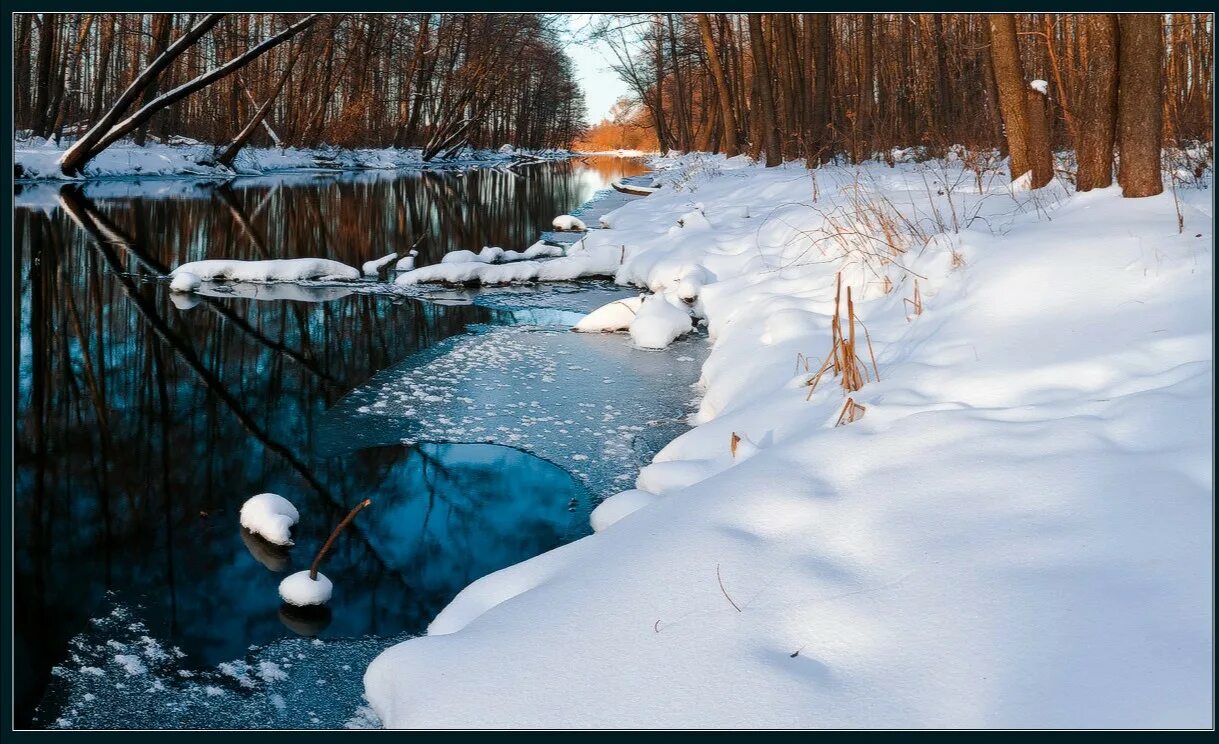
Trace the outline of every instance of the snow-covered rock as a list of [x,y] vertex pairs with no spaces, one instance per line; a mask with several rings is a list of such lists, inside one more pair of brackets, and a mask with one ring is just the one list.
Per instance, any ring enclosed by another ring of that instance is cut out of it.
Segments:
[[618,300],[608,303],[592,311],[582,319],[574,326],[573,330],[581,332],[605,332],[624,331],[628,329],[635,318],[644,300],[643,296]]
[[552,227],[558,231],[586,231],[587,227],[583,221],[571,215],[561,215],[554,218],[552,222]]
[[202,285],[202,281],[200,277],[195,274],[185,271],[174,274],[170,284],[170,288],[173,292],[186,293],[193,292],[199,289]]
[[282,600],[288,604],[300,607],[325,604],[332,596],[333,584],[325,575],[319,572],[315,581],[311,578],[309,570],[303,570],[292,574],[284,578],[279,585],[279,593]]
[[183,264],[170,273],[171,278],[183,273],[191,273],[204,280],[248,282],[285,282],[311,280],[358,280],[361,276],[360,270],[333,260],[316,258],[301,258],[295,259],[262,260],[252,261],[210,259]]
[[298,510],[290,501],[274,493],[263,493],[252,497],[243,504],[240,511],[240,523],[242,527],[276,545],[287,546],[293,545],[290,530],[299,520],[300,516]]
[[630,336],[637,346],[646,349],[664,349],[675,340],[692,330],[692,319],[687,311],[674,305],[663,295],[651,295],[643,301],[629,327]]
[[604,530],[625,517],[657,501],[659,496],[636,488],[607,497],[590,513],[590,524],[595,533]]

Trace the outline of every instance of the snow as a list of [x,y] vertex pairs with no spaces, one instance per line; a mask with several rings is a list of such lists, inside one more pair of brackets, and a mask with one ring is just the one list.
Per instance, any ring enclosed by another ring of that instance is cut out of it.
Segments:
[[399,260],[395,266],[395,270],[401,272],[414,270],[415,266],[416,258],[418,254],[418,250],[412,249],[408,254],[408,255]]
[[691,318],[687,311],[677,307],[663,295],[651,295],[643,301],[629,327],[630,336],[637,346],[646,349],[663,349],[670,345],[673,341],[692,330]]
[[593,530],[597,532],[603,531],[627,516],[657,501],[659,497],[652,493],[638,489],[631,489],[613,495],[602,501],[590,514],[590,522]]
[[628,329],[635,318],[644,300],[643,296],[612,301],[598,308],[586,315],[574,326],[573,330],[581,332],[605,332],[624,331]]
[[[171,144],[149,143],[143,147],[126,140],[116,142],[88,163],[84,169],[83,178],[127,178],[135,176],[196,176],[214,178],[230,178],[235,175],[253,175],[296,171],[305,172],[344,170],[385,170],[462,167],[479,164],[496,166],[512,163],[521,156],[549,160],[570,158],[574,153],[561,150],[526,151],[520,150],[511,152],[465,149],[454,157],[438,163],[424,163],[420,149],[377,148],[340,149],[330,148],[313,148],[245,147],[239,154],[232,169],[211,163],[216,154],[213,146],[185,138],[171,137]],[[14,162],[25,180],[66,180],[56,164],[71,142],[66,139],[60,144],[40,138],[14,139]]]
[[554,218],[552,222],[552,226],[555,230],[562,231],[586,231],[587,227],[584,222],[577,218],[570,215],[561,215]]
[[1048,81],[1038,79],[1031,81],[1030,88],[1038,92],[1043,95],[1048,95]]
[[[656,498],[616,523],[610,498],[594,534],[473,582],[436,618],[426,635],[389,648],[368,667],[364,682],[370,706],[387,727],[876,728],[1210,728],[1213,724],[1213,439],[1212,212],[1209,175],[1198,189],[1178,189],[1185,230],[1179,232],[1173,194],[1123,200],[1117,186],[1075,195],[1056,182],[1041,190],[1011,191],[1000,168],[976,178],[958,160],[804,168],[799,162],[767,170],[746,160],[694,156],[657,159],[659,191],[616,210],[611,231],[590,231],[581,250],[622,250],[618,281],[660,292],[642,305],[665,302],[690,265],[709,272],[697,300],[713,350],[702,368],[697,426],[660,451],[635,484]],[[860,340],[870,380],[849,394],[830,373],[812,391],[807,383],[829,352],[836,280],[840,273],[875,353],[879,382]],[[673,229],[694,195],[704,204],[712,230]],[[867,410],[862,419],[835,427],[848,395]],[[759,445],[749,457],[730,452],[734,431]],[[922,312],[910,309],[917,279]]]
[[282,599],[288,604],[300,607],[325,604],[331,598],[333,587],[332,582],[323,574],[319,572],[316,579],[311,578],[309,570],[304,570],[292,574],[283,579],[279,586],[279,593]]
[[170,289],[175,292],[188,293],[198,290],[202,284],[201,278],[195,274],[185,271],[175,273],[170,283]]
[[385,255],[386,256],[362,263],[361,271],[362,275],[372,277],[378,276],[382,268],[393,262],[398,261],[398,256],[396,252]]
[[331,281],[336,280],[355,280],[361,278],[361,272],[352,267],[333,260],[315,258],[263,260],[252,261],[211,259],[186,263],[176,268],[169,276],[176,277],[183,273],[192,274],[203,280],[249,282],[287,282],[309,280]]
[[261,493],[250,498],[242,506],[240,512],[240,525],[251,532],[259,535],[272,544],[283,546],[290,546],[294,544],[291,538],[290,530],[299,520],[300,516],[298,511],[292,503],[283,497],[273,493]]

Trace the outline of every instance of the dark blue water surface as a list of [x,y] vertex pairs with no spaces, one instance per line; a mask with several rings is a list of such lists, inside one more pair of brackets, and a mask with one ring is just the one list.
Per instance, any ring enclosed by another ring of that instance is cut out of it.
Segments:
[[[15,214],[18,305],[15,538],[17,724],[21,726],[337,726],[357,711],[362,665],[388,643],[421,631],[454,595],[476,578],[587,534],[587,514],[600,496],[629,486],[630,473],[680,430],[704,350],[696,339],[657,355],[630,349],[622,336],[584,336],[563,330],[580,312],[631,292],[603,282],[471,293],[437,290],[429,300],[348,288],[292,286],[222,297],[174,297],[156,276],[189,259],[321,256],[356,265],[403,246],[420,245],[422,265],[458,248],[525,248],[560,213],[571,212],[617,177],[641,172],[638,162],[606,159],[555,163],[514,172],[365,173],[249,179],[226,183],[188,181],[118,182],[21,189]],[[374,501],[337,543],[322,569],[337,585],[327,612],[285,613],[275,590],[284,573],[302,570],[348,508],[365,497]],[[240,530],[237,511],[246,498],[265,490],[285,495],[302,511],[293,550],[281,551]],[[404,393],[424,379],[439,392],[417,407],[404,405]],[[492,368],[470,363],[484,347],[521,362]],[[553,360],[551,374],[540,373],[537,360]]]

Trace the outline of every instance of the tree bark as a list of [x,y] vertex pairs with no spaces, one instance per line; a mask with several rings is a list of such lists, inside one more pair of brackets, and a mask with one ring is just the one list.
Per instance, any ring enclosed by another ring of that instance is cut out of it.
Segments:
[[1028,157],[1032,173],[1031,188],[1036,189],[1047,185],[1053,178],[1053,162],[1048,115],[1048,103],[1047,96],[1029,87],[1026,92],[1028,123]]
[[1112,185],[1113,153],[1115,140],[1118,97],[1118,22],[1116,14],[1097,14],[1085,16],[1087,62],[1080,107],[1079,138],[1077,145],[1077,159],[1076,190],[1082,192],[1097,188],[1104,188]]
[[698,19],[700,31],[708,59],[708,63],[716,88],[723,128],[725,153],[729,158],[739,154],[739,135],[726,78],[713,37],[709,16],[705,13],[698,13]]
[[748,16],[751,45],[755,63],[754,72],[758,87],[759,100],[762,111],[759,124],[765,147],[765,166],[770,167],[781,165],[782,156],[776,124],[776,117],[771,74],[767,50],[762,31],[761,18],[757,13]]
[[1161,18],[1158,14],[1132,14],[1121,14],[1119,24],[1119,71],[1118,142],[1120,156],[1118,178],[1124,197],[1136,198],[1156,195],[1163,191],[1161,168],[1162,102],[1162,70],[1163,46]]
[[999,90],[1000,106],[1005,128],[1010,160],[1011,180],[1015,181],[1032,168],[1028,156],[1028,123],[1026,86],[1020,61],[1014,16],[1010,14],[990,14],[991,51],[996,81]]

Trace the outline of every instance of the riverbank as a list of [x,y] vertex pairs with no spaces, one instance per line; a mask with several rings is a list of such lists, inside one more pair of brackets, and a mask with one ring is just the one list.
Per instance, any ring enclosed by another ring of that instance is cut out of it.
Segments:
[[[225,177],[306,171],[385,170],[408,168],[441,168],[485,164],[489,165],[538,160],[567,159],[577,154],[568,150],[516,150],[508,146],[495,150],[464,149],[451,158],[425,162],[419,148],[346,148],[246,147],[239,153],[232,168],[206,163],[214,158],[218,147],[190,140],[172,144],[149,143],[142,147],[128,141],[117,142],[85,166],[82,179],[146,177],[150,176]],[[59,144],[40,138],[14,141],[14,160],[16,180],[78,180],[65,178],[56,164],[70,143]]]
[[[697,426],[665,447],[637,478],[636,489],[611,497],[597,533],[481,579],[457,596],[420,637],[391,648],[375,660],[365,676],[367,698],[390,727],[1209,727],[1212,722],[1212,215],[1209,183],[1139,200],[1122,199],[1117,187],[1075,195],[1066,184],[1013,193],[1000,171],[972,170],[962,160],[806,170],[799,163],[766,170],[740,159],[689,156],[654,161],[661,190],[605,215],[610,229],[589,232],[585,248],[619,246],[623,262],[616,280],[664,292],[697,275],[702,285],[695,308],[706,320],[713,349],[703,368]],[[847,391],[832,371],[816,374],[831,351],[834,316],[847,334],[852,313],[859,387]]]

